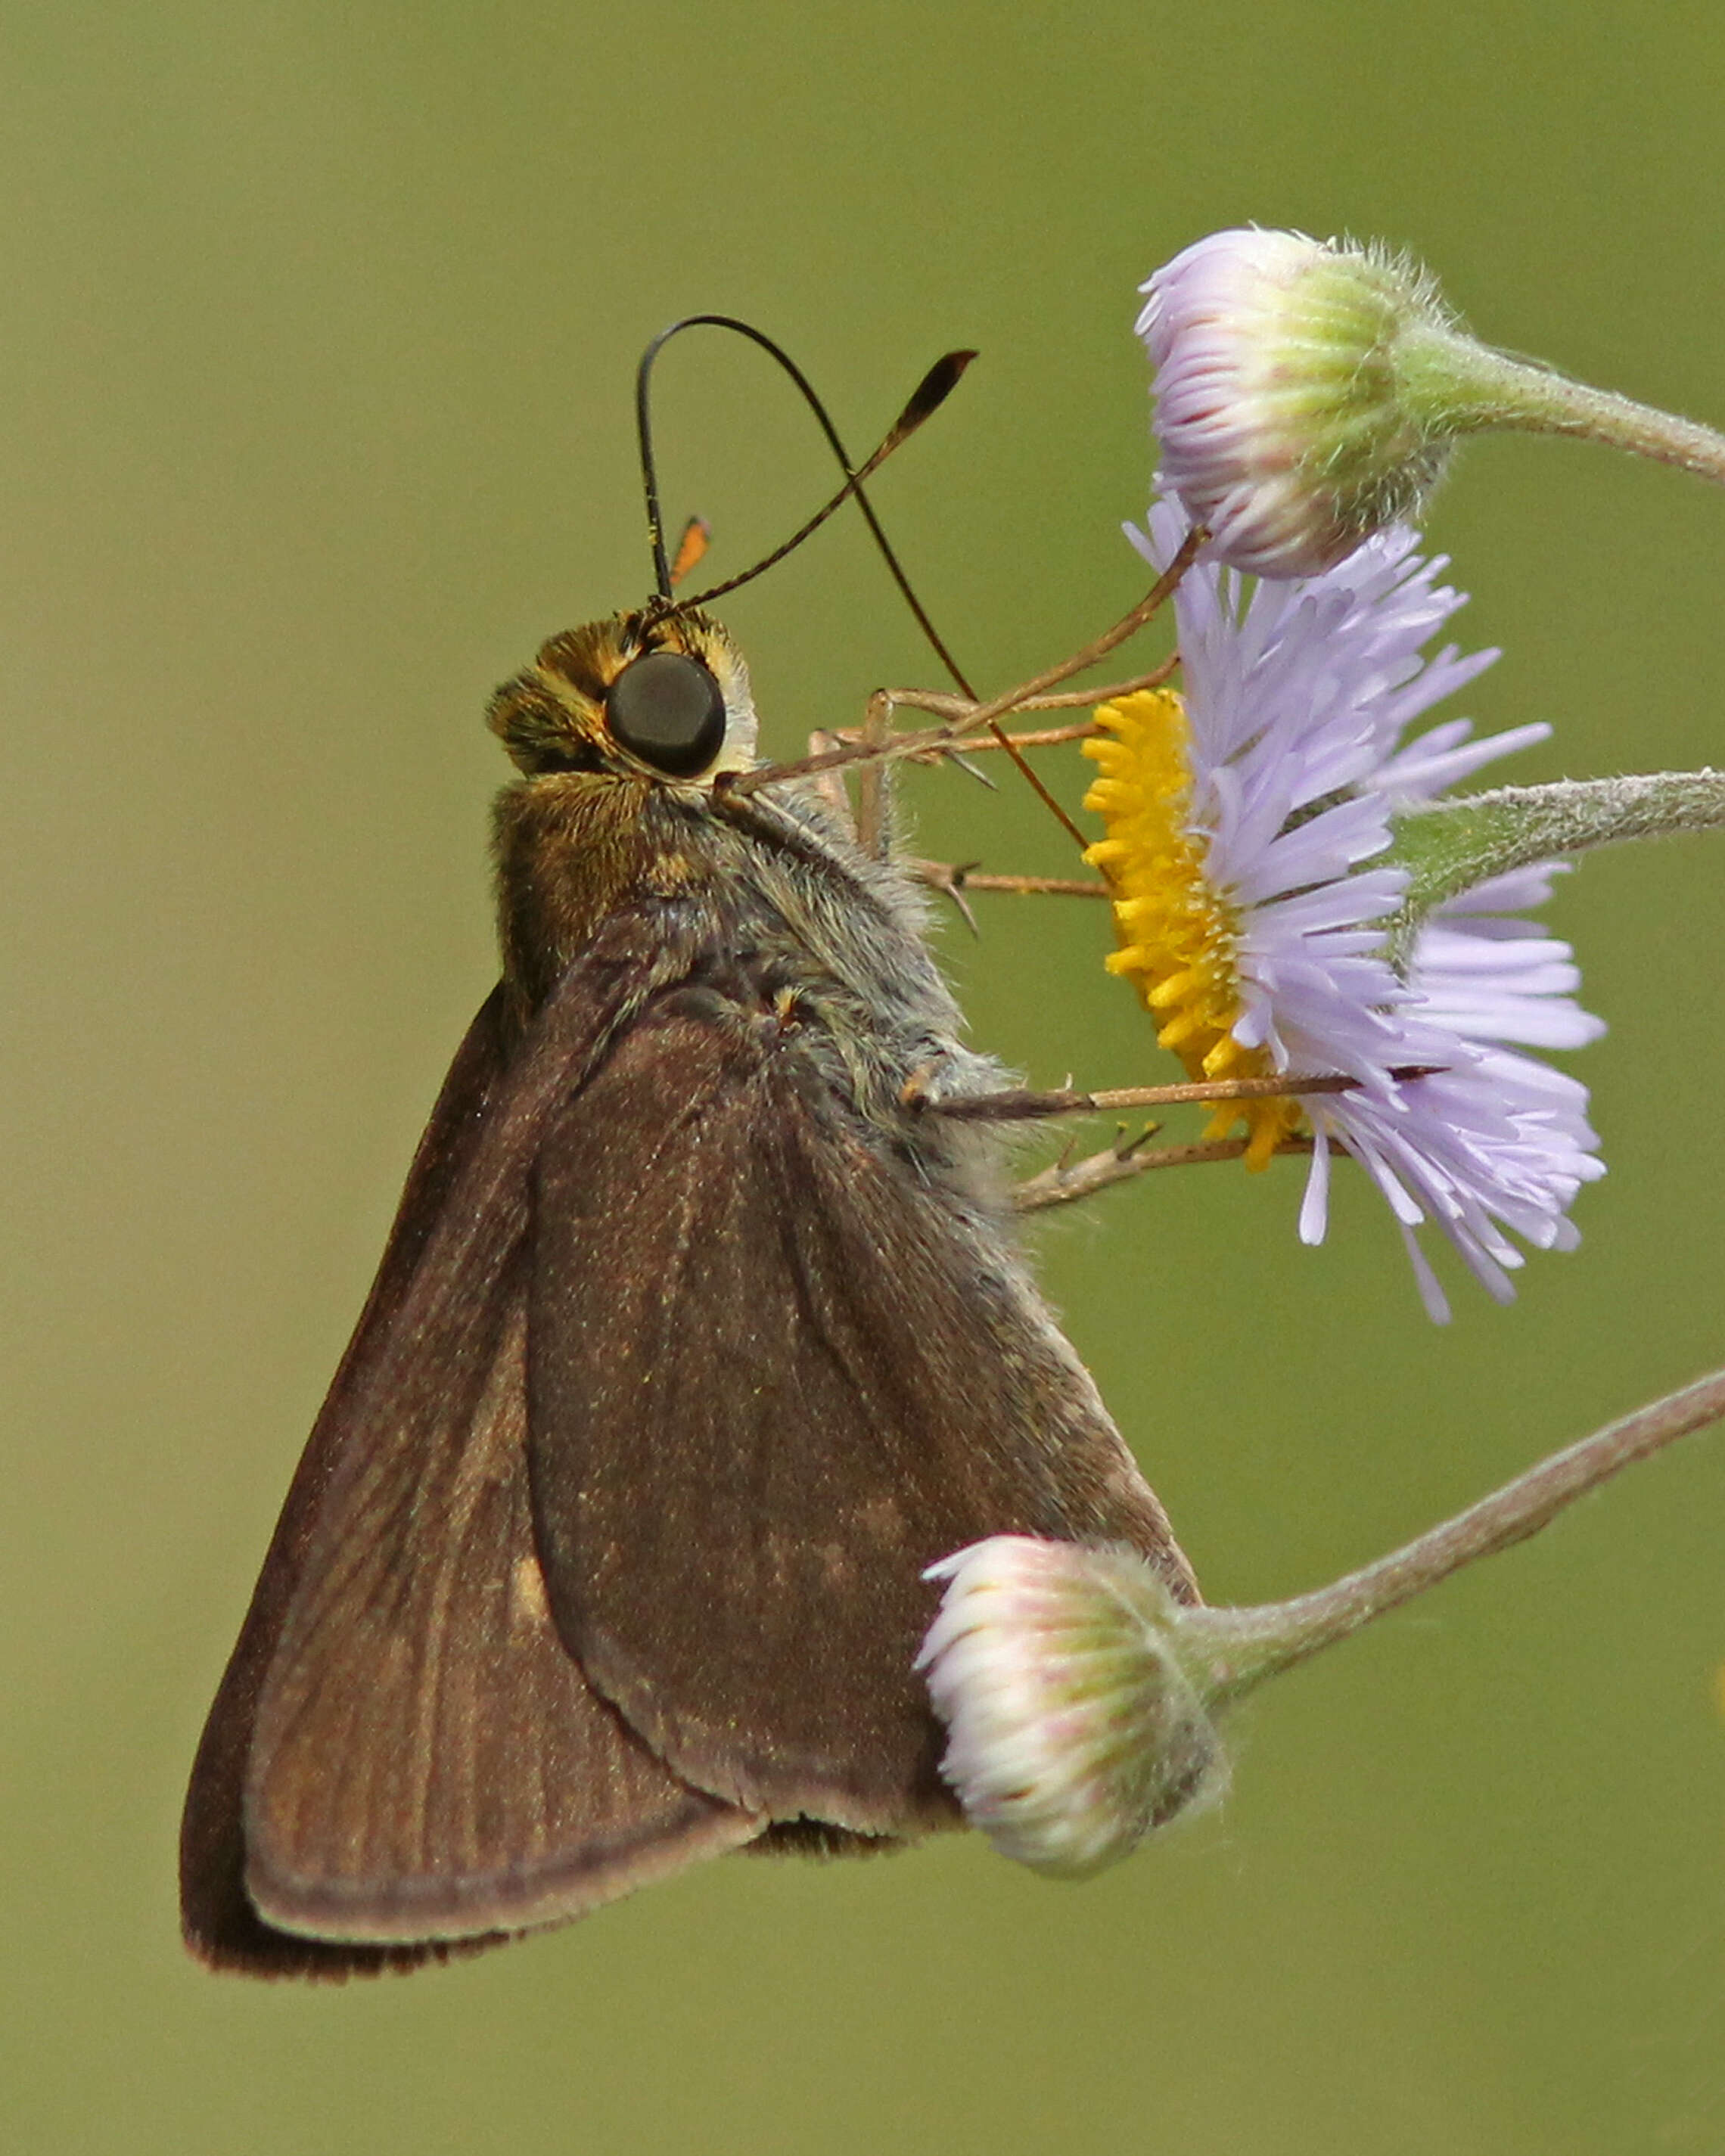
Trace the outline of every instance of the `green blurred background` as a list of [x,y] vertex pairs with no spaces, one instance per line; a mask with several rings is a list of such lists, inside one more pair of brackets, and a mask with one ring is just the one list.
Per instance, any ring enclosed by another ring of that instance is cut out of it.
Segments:
[[[485,696],[552,630],[642,597],[647,577],[629,395],[643,341],[685,311],[740,311],[789,342],[860,444],[943,347],[974,343],[984,357],[877,495],[932,611],[973,672],[999,685],[1074,648],[1142,588],[1117,526],[1143,506],[1149,463],[1133,286],[1194,236],[1246,219],[1385,236],[1424,254],[1483,334],[1666,405],[1725,421],[1721,33],[1714,8],[1170,7],[664,5],[8,4],[0,16],[0,628],[8,1379],[1,2080],[7,2145],[29,2151],[824,2151],[1603,2152],[1725,2148],[1724,1441],[1699,1438],[1516,1553],[1277,1687],[1244,1717],[1226,1809],[1086,1887],[1040,1882],[968,1839],[854,1868],[721,1863],[568,1929],[450,1970],[336,1990],[254,1988],[195,1969],[177,1946],[172,1863],[182,1777],[298,1449],[363,1292],[421,1116],[491,966],[484,833],[502,760],[479,722]],[[1428,1326],[1382,1209],[1348,1189],[1328,1249],[1296,1245],[1297,1171],[1158,1178],[1045,1230],[1047,1280],[1216,1599],[1291,1592],[1373,1553],[1594,1423],[1721,1360],[1722,847],[1697,839],[1591,862],[1554,909],[1613,1032],[1582,1059],[1613,1173],[1580,1201],[1581,1251],[1532,1260],[1507,1313],[1456,1279],[1456,1322]],[[1432,519],[1474,601],[1460,629],[1507,654],[1468,699],[1486,724],[1552,717],[1560,737],[1516,767],[1525,778],[1725,761],[1724,501],[1692,481],[1567,444],[1503,439],[1473,449]],[[979,942],[944,935],[979,1039],[1045,1083],[1167,1075],[1086,907],[992,901]],[[779,538],[829,483],[814,429],[757,354],[691,338],[660,369],[668,506],[716,521],[720,574]],[[837,528],[727,609],[753,661],[771,747],[855,717],[870,685],[935,674],[864,541]],[[916,789],[924,851],[1059,872],[1070,857],[1032,803],[947,776]]]

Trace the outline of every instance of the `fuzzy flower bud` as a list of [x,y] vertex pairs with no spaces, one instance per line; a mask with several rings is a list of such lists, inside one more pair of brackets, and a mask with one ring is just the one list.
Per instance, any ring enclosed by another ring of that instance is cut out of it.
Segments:
[[1081,1878],[1127,1855],[1153,1828],[1220,1789],[1226,1779],[1222,1753],[1203,1703],[1173,1650],[1178,1607],[1155,1573],[1132,1552],[1000,1535],[944,1559],[928,1576],[947,1582],[942,1606],[919,1656],[937,1711],[948,1724],[951,1741],[941,1768],[970,1820],[1002,1853],[1050,1876]]
[[1295,233],[1244,229],[1218,233],[1189,247],[1140,288],[1149,295],[1137,323],[1154,368],[1155,429],[1161,446],[1163,486],[1178,495],[1190,518],[1210,530],[1214,556],[1244,571],[1281,578],[1317,573],[1346,557],[1371,532],[1393,522],[1413,522],[1445,465],[1447,444],[1428,439],[1401,398],[1396,359],[1399,341],[1416,327],[1447,331],[1450,320],[1428,278],[1384,252],[1324,244]]
[[1278,579],[1318,574],[1387,525],[1415,522],[1459,436],[1498,427],[1590,438],[1725,483],[1725,436],[1484,346],[1467,333],[1423,269],[1380,246],[1317,241],[1296,233],[1241,228],[1214,234],[1188,248],[1140,287],[1148,296],[1136,325],[1153,365],[1154,426],[1163,454],[1162,484],[1211,535],[1208,554],[1240,570]]

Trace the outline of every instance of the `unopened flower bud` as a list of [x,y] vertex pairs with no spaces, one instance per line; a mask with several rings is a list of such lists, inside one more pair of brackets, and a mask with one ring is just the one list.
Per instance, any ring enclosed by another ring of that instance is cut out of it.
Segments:
[[1215,234],[1186,249],[1141,288],[1149,295],[1136,325],[1151,357],[1163,483],[1211,534],[1211,554],[1243,571],[1282,578],[1318,573],[1345,557],[1373,531],[1393,522],[1413,522],[1445,461],[1447,443],[1430,439],[1403,399],[1397,360],[1399,342],[1420,328],[1447,331],[1450,320],[1430,281],[1407,263],[1380,251],[1324,244],[1295,233],[1243,229]]
[[1153,366],[1154,426],[1162,452],[1162,484],[1211,535],[1209,555],[1245,572],[1281,579],[1322,573],[1385,526],[1415,522],[1459,436],[1498,427],[1591,438],[1725,483],[1725,439],[1710,430],[1484,346],[1462,327],[1426,271],[1381,246],[1317,241],[1296,233],[1244,228],[1216,233],[1186,249],[1140,288],[1148,295],[1137,324]]
[[1000,1535],[947,1558],[928,1575],[947,1582],[942,1608],[919,1656],[937,1711],[948,1724],[950,1743],[941,1768],[969,1819],[1002,1853],[1048,1875],[1081,1878],[1127,1855],[1153,1829],[1220,1789],[1226,1779],[1222,1753],[1204,1704],[1173,1650],[1178,1607],[1158,1576],[1135,1552]]

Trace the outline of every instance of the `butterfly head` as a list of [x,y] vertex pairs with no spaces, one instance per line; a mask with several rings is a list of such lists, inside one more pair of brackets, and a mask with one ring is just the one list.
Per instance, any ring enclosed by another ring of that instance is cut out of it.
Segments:
[[721,772],[745,769],[754,762],[757,722],[745,662],[723,628],[705,614],[648,609],[614,616],[558,635],[542,646],[533,665],[497,692],[487,716],[520,770],[530,776],[579,770],[699,786]]

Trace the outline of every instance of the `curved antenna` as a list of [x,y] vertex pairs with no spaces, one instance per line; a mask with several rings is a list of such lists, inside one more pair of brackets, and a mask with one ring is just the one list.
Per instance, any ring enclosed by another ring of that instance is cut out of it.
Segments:
[[[644,353],[636,374],[636,412],[649,529],[659,601],[664,611],[683,611],[739,588],[788,555],[851,497],[855,499],[891,574],[926,637],[963,693],[973,700],[975,694],[919,602],[862,486],[862,482],[940,406],[976,354],[968,351],[947,353],[927,372],[879,448],[860,468],[854,466],[826,408],[800,368],[773,340],[740,319],[717,314],[700,314],[681,319],[654,337]],[[673,337],[695,326],[714,326],[741,335],[766,352],[788,375],[813,411],[845,475],[845,485],[789,540],[743,572],[685,600],[675,600],[665,543],[650,424],[650,376],[657,355]]]

